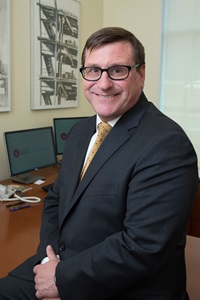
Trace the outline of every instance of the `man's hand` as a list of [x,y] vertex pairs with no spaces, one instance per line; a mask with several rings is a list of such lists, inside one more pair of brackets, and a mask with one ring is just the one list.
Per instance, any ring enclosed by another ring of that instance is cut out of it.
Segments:
[[36,265],[33,270],[33,271],[35,275],[35,281],[36,297],[39,299],[49,299],[47,298],[59,299],[59,295],[58,292],[54,279],[56,267],[60,260],[58,259],[53,250],[51,246],[49,244],[46,249],[47,256],[50,260],[44,264]]

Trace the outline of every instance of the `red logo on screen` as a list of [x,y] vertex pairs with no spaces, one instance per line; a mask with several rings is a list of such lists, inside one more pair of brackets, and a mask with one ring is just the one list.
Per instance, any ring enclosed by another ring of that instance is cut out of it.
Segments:
[[62,133],[61,134],[61,138],[62,140],[66,140],[67,136],[68,135],[64,132]]
[[14,157],[18,158],[20,155],[20,151],[17,149],[16,148],[13,152]]

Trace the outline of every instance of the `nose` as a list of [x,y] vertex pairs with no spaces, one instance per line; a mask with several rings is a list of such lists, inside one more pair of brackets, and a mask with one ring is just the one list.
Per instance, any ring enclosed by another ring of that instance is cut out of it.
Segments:
[[103,71],[101,77],[98,81],[98,87],[103,90],[106,90],[114,86],[112,85],[114,84],[113,81],[108,75],[106,71]]

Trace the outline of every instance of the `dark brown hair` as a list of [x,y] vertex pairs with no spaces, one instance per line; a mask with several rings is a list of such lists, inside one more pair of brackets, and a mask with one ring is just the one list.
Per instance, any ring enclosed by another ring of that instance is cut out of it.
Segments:
[[128,42],[132,45],[133,49],[133,56],[135,60],[135,63],[141,64],[139,65],[145,64],[145,53],[143,45],[141,43],[132,33],[125,29],[120,27],[105,27],[93,33],[87,40],[82,53],[81,60],[82,65],[83,67],[85,63],[85,59],[86,51],[89,51],[87,50],[93,51],[93,50],[101,47],[107,44],[109,44],[122,41]]

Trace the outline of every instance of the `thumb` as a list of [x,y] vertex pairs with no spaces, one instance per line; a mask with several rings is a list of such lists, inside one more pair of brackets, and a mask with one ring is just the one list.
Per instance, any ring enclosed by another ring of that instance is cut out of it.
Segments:
[[58,259],[51,245],[48,245],[46,248],[46,252],[49,259],[50,260],[55,260],[56,259],[57,260]]

